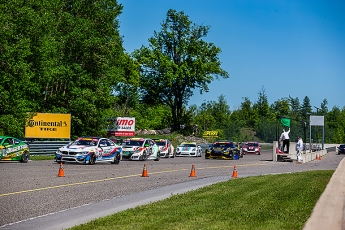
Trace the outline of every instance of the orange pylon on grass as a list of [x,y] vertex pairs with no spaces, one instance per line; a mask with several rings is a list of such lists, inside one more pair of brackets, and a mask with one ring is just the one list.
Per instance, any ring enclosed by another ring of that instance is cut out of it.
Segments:
[[64,163],[60,162],[60,166],[58,174],[58,177],[65,177],[63,164]]
[[232,177],[233,178],[237,178],[238,176],[237,169],[235,165],[234,167]]
[[146,164],[144,164],[142,175],[142,177],[149,177],[148,174],[146,166]]
[[196,174],[194,164],[192,164],[192,167],[191,172],[189,177],[196,177]]

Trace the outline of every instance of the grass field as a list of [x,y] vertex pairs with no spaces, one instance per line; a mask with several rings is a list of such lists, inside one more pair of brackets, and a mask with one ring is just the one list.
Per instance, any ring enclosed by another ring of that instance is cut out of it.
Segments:
[[324,190],[334,171],[330,170],[323,171],[312,171],[288,174],[271,175],[232,179],[228,181],[219,183],[186,193],[187,194],[174,195],[168,199],[120,212],[110,216],[98,219],[82,225],[71,228],[72,230],[141,229],[157,230],[164,229],[184,229],[188,230],[201,229],[272,229],[276,230],[281,229],[302,229],[309,217],[318,199]]

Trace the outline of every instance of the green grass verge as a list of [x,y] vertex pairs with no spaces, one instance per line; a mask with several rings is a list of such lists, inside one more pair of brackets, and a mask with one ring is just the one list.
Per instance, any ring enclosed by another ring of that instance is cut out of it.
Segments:
[[98,219],[82,225],[71,228],[72,230],[125,229],[147,229],[151,230],[170,229],[271,229],[302,229],[310,215],[318,199],[324,190],[334,171],[332,170],[327,170],[323,171],[312,171],[288,174],[271,175],[232,179],[228,181],[219,183],[186,193],[187,194],[174,195],[168,199],[120,212],[110,216]]
[[30,158],[30,160],[36,161],[37,160],[53,160],[55,159],[55,155],[31,155]]

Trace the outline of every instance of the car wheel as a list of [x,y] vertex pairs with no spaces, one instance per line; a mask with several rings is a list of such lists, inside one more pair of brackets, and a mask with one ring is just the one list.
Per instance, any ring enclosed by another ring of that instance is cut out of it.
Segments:
[[119,164],[120,162],[120,157],[121,159],[119,152],[114,158],[114,162],[110,162],[113,164]]
[[27,163],[29,160],[29,155],[27,151],[24,151],[23,155],[22,153],[22,157],[20,161],[20,162],[25,163]]
[[90,157],[89,163],[90,165],[94,165],[96,162],[96,155],[94,154],[93,153]]
[[147,159],[147,154],[148,153],[144,152],[143,153],[139,158],[139,160],[144,161],[148,160]]

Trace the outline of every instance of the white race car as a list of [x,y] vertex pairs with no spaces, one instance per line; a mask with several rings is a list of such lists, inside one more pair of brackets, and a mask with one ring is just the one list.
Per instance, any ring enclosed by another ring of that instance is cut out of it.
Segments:
[[127,138],[129,139],[125,139],[122,143],[122,151],[123,149],[122,155],[123,159],[134,160],[138,160],[142,161],[149,160],[159,161],[160,160],[160,156],[158,147],[155,142],[151,139],[147,138]]
[[182,156],[187,156],[202,157],[202,150],[201,146],[197,145],[197,143],[195,142],[183,142],[176,148],[176,152],[175,156],[177,157]]
[[55,154],[55,158],[57,162],[75,162],[87,164],[94,164],[97,162],[110,162],[118,165],[122,157],[122,147],[117,145],[112,141],[110,139],[97,137],[81,137],[72,142],[69,144],[58,149]]
[[153,139],[159,148],[160,156],[166,158],[174,158],[175,154],[174,150],[174,146],[172,144],[170,140],[164,139]]

